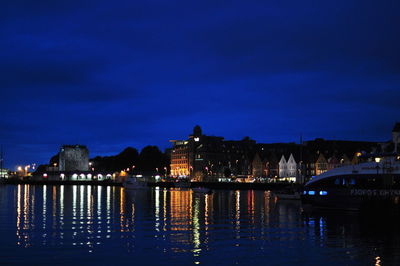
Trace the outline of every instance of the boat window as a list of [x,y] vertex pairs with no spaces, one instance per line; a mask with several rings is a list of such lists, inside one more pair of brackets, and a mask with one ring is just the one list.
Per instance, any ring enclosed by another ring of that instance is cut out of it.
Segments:
[[342,185],[346,185],[346,181],[344,177],[342,180]]
[[319,194],[324,196],[328,194],[327,191],[320,191]]
[[308,194],[311,195],[315,195],[315,191],[309,191]]
[[340,184],[340,180],[341,179],[337,178],[335,180],[335,185],[339,185]]
[[350,181],[350,185],[355,185],[356,183],[355,179],[353,178],[351,178]]

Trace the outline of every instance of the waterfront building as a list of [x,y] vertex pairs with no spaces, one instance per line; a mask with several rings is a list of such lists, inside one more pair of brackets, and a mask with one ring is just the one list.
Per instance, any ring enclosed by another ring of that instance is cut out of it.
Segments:
[[392,131],[392,139],[394,146],[394,152],[397,153],[398,153],[398,146],[400,139],[400,123],[396,123]]
[[340,161],[336,158],[337,157],[333,155],[333,156],[330,157],[327,161],[327,169],[330,170],[341,166]]
[[9,178],[9,171],[8,169],[0,168],[0,179],[3,178]]
[[60,171],[89,171],[89,152],[86,146],[82,145],[63,145],[60,150],[59,155],[59,162],[58,166]]
[[301,182],[300,177],[301,179],[300,172],[300,163],[297,163],[292,153],[291,152],[286,161],[285,155],[282,155],[281,159],[279,162],[279,181],[287,181],[300,183]]
[[114,180],[118,177],[120,173],[114,173],[110,172],[98,171],[91,167],[91,162],[89,162],[89,151],[87,147],[83,145],[63,145],[60,149],[59,153],[51,159],[49,165],[43,167],[39,167],[37,171],[32,175],[32,179],[37,180],[77,180],[81,181],[102,180]]
[[266,166],[262,160],[261,159],[260,155],[257,153],[256,153],[253,159],[252,164],[252,176],[256,178],[259,177],[265,177],[266,175],[266,171],[265,173],[266,167]]
[[315,163],[315,171],[316,175],[319,175],[327,171],[328,171],[328,162],[325,157],[323,153],[320,153],[318,158],[316,162]]
[[223,137],[203,135],[200,126],[195,126],[193,132],[187,140],[172,140],[173,146],[171,152],[171,160],[170,164],[171,170],[171,176],[175,177],[188,178],[198,181],[213,181],[230,180],[232,177],[240,179],[245,179],[251,176],[252,170],[250,155],[254,149],[255,141],[247,137],[239,141],[226,141]]
[[293,181],[297,181],[298,173],[298,164],[295,160],[293,156],[293,154],[290,154],[289,158],[287,162],[287,173],[289,180]]
[[287,162],[284,155],[282,155],[280,160],[279,163],[279,179],[283,179],[287,177],[288,175],[287,166]]
[[170,165],[171,169],[171,174],[172,176],[181,177],[188,177],[190,174],[190,168],[191,166],[189,162],[189,142],[187,141],[181,141],[171,140],[172,144],[173,142],[173,147],[170,154],[171,154],[171,161]]

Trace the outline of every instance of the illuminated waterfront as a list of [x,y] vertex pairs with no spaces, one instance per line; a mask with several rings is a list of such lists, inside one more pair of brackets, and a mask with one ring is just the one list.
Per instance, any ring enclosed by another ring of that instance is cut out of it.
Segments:
[[332,214],[324,215],[302,215],[300,203],[293,201],[276,201],[269,192],[248,190],[238,191],[217,190],[211,195],[196,194],[189,190],[158,188],[140,191],[126,191],[121,187],[99,186],[60,186],[8,185],[0,187],[0,256],[2,264],[24,264],[28,263],[63,264],[77,263],[102,265],[111,263],[160,264],[220,264],[229,265],[240,264],[271,265],[294,264],[337,264],[367,265],[398,264],[400,255],[400,237],[397,231],[377,228],[363,222],[356,216]]

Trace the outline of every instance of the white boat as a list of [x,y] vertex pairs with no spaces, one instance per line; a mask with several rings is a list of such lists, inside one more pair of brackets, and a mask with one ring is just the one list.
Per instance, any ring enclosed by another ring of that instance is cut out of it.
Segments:
[[388,208],[393,208],[400,212],[400,156],[397,155],[384,158],[376,158],[374,162],[372,161],[355,165],[345,166],[333,169],[317,176],[305,184],[301,197],[303,205],[310,205],[315,208],[334,209],[357,210],[369,210],[373,209],[384,210]]
[[208,188],[204,187],[194,187],[196,188],[192,188],[192,191],[195,193],[199,193],[208,194],[212,192],[212,190]]
[[143,189],[148,187],[147,182],[144,180],[137,177],[130,177],[123,183],[123,187],[126,189]]

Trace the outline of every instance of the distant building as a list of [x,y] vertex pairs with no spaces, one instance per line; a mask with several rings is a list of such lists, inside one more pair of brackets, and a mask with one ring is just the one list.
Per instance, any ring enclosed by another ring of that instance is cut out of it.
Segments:
[[320,153],[318,158],[316,162],[315,163],[315,171],[316,175],[319,175],[328,171],[328,162],[323,154],[324,153]]
[[61,147],[59,154],[59,158],[58,171],[89,171],[89,152],[86,146],[80,145],[65,145]]
[[398,146],[400,139],[400,123],[396,123],[392,131],[392,140],[394,144],[394,152],[397,153],[398,151]]
[[8,169],[0,168],[0,179],[3,178],[9,178],[9,171]]
[[300,183],[299,177],[300,179],[299,170],[300,164],[296,162],[296,161],[292,153],[288,156],[288,160],[286,160],[284,155],[283,154],[279,163],[279,180],[284,181],[288,181]]
[[282,179],[286,178],[288,175],[287,162],[284,155],[282,155],[280,160],[279,163],[279,178]]
[[191,165],[189,162],[189,156],[190,150],[188,141],[178,141],[172,140],[171,142],[173,143],[173,147],[170,154],[171,154],[171,161],[170,165],[171,169],[171,175],[176,177],[181,176],[189,176],[191,173],[191,168],[190,170]]
[[226,141],[223,137],[209,136],[203,134],[200,127],[196,126],[187,140],[172,140],[173,146],[171,152],[171,176],[176,177],[184,177],[193,179],[199,181],[213,180],[217,181],[226,178],[230,178],[231,175],[237,178],[247,178],[251,176],[252,172],[252,159],[249,159],[254,147],[255,141],[248,138],[238,141]]
[[[315,176],[337,167],[358,163],[363,159],[361,155],[376,151],[379,144],[375,142],[351,141],[344,141],[317,139],[299,143],[274,143],[270,144],[258,143],[247,137],[238,141],[228,141],[221,137],[203,135],[200,127],[196,126],[187,140],[172,140],[173,146],[171,150],[171,176],[178,177],[185,177],[200,181],[217,181],[232,177],[242,181],[251,179],[257,182],[267,180],[272,181],[285,180],[299,183],[303,183]],[[400,132],[400,124],[393,129],[393,140],[399,140]]]
[[266,175],[266,167],[264,167],[264,164],[262,160],[261,159],[260,155],[257,153],[256,153],[253,159],[252,164],[252,176],[255,177],[265,177]]

